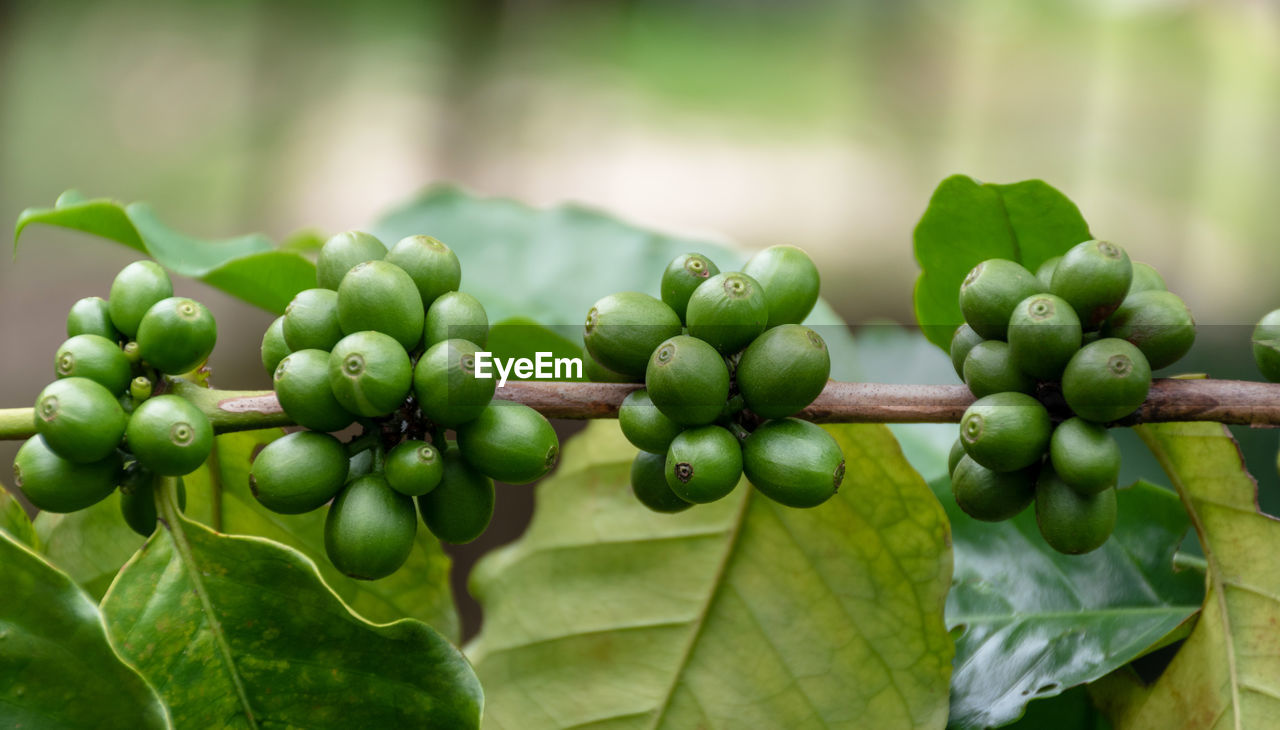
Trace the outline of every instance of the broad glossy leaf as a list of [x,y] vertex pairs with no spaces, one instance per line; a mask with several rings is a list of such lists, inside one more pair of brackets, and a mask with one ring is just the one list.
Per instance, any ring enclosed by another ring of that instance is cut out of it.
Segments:
[[120,509],[119,491],[87,509],[65,514],[42,512],[35,517],[34,524],[43,555],[70,576],[96,600],[102,598],[118,571],[143,543],[144,539],[131,530],[124,521]]
[[[557,358],[583,358],[583,349],[574,338],[580,339],[579,327],[563,325],[551,328],[524,317],[513,317],[491,325],[486,348],[497,358],[534,358],[537,352],[548,352]],[[562,377],[561,380],[578,380],[576,377]],[[517,380],[513,372],[509,379]]]
[[477,727],[483,701],[474,673],[458,650],[425,624],[409,619],[374,626],[357,616],[324,585],[313,563],[299,552],[265,539],[220,535],[177,514],[169,499],[161,500],[165,525],[121,572],[102,604],[114,645],[158,688],[179,727]]
[[121,243],[154,258],[162,265],[180,275],[200,280],[250,303],[279,315],[298,291],[315,286],[315,268],[313,263],[299,252],[314,245],[315,236],[298,236],[289,248],[278,249],[265,236],[254,234],[216,240],[199,239],[176,232],[161,222],[148,204],[137,202],[126,205],[107,199],[86,200],[77,193],[68,190],[53,208],[29,208],[19,216],[14,235],[15,251],[23,231],[32,224],[46,224],[88,233]]
[[0,531],[6,532],[17,541],[27,547],[39,552],[39,540],[31,521],[24,509],[17,499],[4,488],[0,486]]
[[94,602],[65,574],[0,529],[0,635],[0,719],[7,728],[82,728],[94,730],[171,727],[165,709],[155,691],[114,653],[108,641],[102,616]]
[[1029,700],[1057,695],[1070,687],[1097,679],[1145,653],[1197,612],[1203,592],[1203,576],[1193,571],[1174,572],[1172,556],[1190,524],[1174,493],[1143,481],[1119,492],[1119,516],[1115,534],[1101,549],[1082,556],[1065,556],[1050,549],[1039,535],[1033,508],[1006,523],[982,523],[966,516],[955,503],[946,477],[932,483],[952,525],[956,559],[955,578],[947,600],[947,622],[956,640],[956,668],[952,679],[951,722],[958,727],[997,727],[1018,718]]
[[992,257],[1018,261],[1033,272],[1044,260],[1061,254],[1076,244],[1092,237],[1077,207],[1060,192],[1038,179],[1003,185],[982,183],[961,174],[941,181],[914,232],[915,256],[922,270],[914,290],[916,318],[930,341],[947,350],[952,332],[963,321],[958,302],[959,287],[970,268]]
[[403,618],[414,618],[429,624],[451,641],[458,641],[460,626],[449,582],[450,561],[436,540],[424,526],[419,525],[415,547],[405,565],[391,576],[377,581],[360,581],[345,576],[330,563],[324,550],[323,531],[327,508],[300,515],[281,515],[269,511],[254,498],[248,484],[249,463],[258,450],[283,434],[278,428],[259,431],[224,434],[216,438],[218,482],[216,497],[210,464],[186,478],[188,497],[187,516],[209,525],[214,525],[214,499],[221,506],[217,523],[220,532],[264,537],[297,549],[316,563],[325,581],[356,613],[374,622],[388,622]]
[[1140,426],[1137,430],[1170,477],[1191,517],[1207,561],[1207,593],[1198,623],[1169,666],[1154,684],[1145,687],[1131,671],[1118,672],[1097,685],[1096,694],[1117,728],[1228,728],[1245,729],[1273,727],[1280,716],[1280,561],[1280,521],[1257,511],[1255,480],[1245,471],[1238,448],[1224,425],[1209,423],[1171,423]]
[[540,485],[534,520],[521,540],[484,558],[473,575],[472,588],[486,610],[481,634],[468,651],[487,690],[486,727],[531,730],[543,728],[942,727],[952,648],[942,624],[942,607],[950,573],[949,535],[942,512],[920,477],[908,467],[887,428],[873,425],[833,427],[847,457],[846,479],[837,497],[815,510],[786,509],[752,492],[745,482],[728,498],[675,515],[654,515],[636,502],[627,483],[633,454],[613,422],[597,422],[569,443],[559,471]]

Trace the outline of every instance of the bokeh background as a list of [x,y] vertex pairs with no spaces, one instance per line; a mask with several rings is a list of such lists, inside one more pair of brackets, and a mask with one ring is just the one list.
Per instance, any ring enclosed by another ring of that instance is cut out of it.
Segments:
[[[13,221],[24,207],[50,205],[66,187],[127,201],[148,200],[174,229],[209,237],[261,231],[277,239],[304,227],[328,233],[361,226],[427,184],[444,181],[541,205],[582,201],[646,226],[734,241],[747,249],[788,242],[808,249],[824,274],[824,294],[848,322],[911,321],[912,229],[938,180],[957,171],[996,183],[1042,177],[1077,201],[1094,231],[1160,269],[1202,323],[1200,340],[1186,367],[1222,377],[1255,377],[1247,343],[1252,322],[1280,303],[1280,215],[1280,6],[1264,0],[993,0],[925,1],[733,0],[454,0],[446,2],[45,2],[0,0],[0,220]],[[112,276],[134,253],[39,226],[27,232],[18,258],[0,267],[1,398],[3,405],[25,405],[49,381],[67,307],[80,296],[106,293]],[[192,281],[176,287],[210,304],[224,332],[213,364],[223,387],[267,387],[257,360],[258,337],[272,318]],[[1264,488],[1275,489],[1275,432],[1239,431]],[[519,532],[519,515],[497,540]]]

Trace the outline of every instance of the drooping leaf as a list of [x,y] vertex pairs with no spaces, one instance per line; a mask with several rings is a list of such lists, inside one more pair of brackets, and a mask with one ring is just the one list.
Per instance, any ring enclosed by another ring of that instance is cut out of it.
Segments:
[[107,199],[88,200],[69,191],[51,208],[30,208],[22,212],[15,227],[14,241],[15,249],[24,230],[32,224],[46,224],[84,232],[118,242],[156,259],[160,264],[180,275],[200,280],[263,309],[280,314],[297,292],[315,285],[315,265],[299,252],[314,244],[314,236],[297,238],[299,245],[278,249],[263,235],[253,234],[217,240],[198,239],[172,230],[160,221],[148,204],[137,202],[126,205]]
[[117,656],[109,645],[102,616],[94,602],[65,574],[0,529],[0,718],[6,728],[83,728],[93,730],[171,727],[164,705],[144,679]]
[[[1086,687],[1077,687],[1056,696],[1038,699],[1028,704],[1026,713],[1016,722],[1003,726],[1004,730],[1112,730],[1111,726],[1104,715],[1094,706]],[[952,725],[948,727],[958,728],[962,725]]]
[[906,462],[888,430],[874,425],[832,427],[847,456],[846,479],[837,497],[815,510],[786,509],[752,492],[744,481],[728,498],[675,515],[652,514],[636,502],[627,483],[633,454],[614,423],[596,422],[570,443],[559,471],[539,486],[537,510],[529,530],[518,542],[484,558],[473,575],[472,588],[486,610],[481,634],[468,651],[487,690],[486,725],[493,728],[884,727],[942,727],[946,717],[946,689],[953,649],[942,625],[943,598],[950,572],[949,532],[938,504]]
[[1130,670],[1119,671],[1096,685],[1095,693],[1117,729],[1171,727],[1193,730],[1201,728],[1233,728],[1240,730],[1273,726],[1280,715],[1280,564],[1280,521],[1257,511],[1255,482],[1244,468],[1238,448],[1224,425],[1209,423],[1170,423],[1139,426],[1137,430],[1168,474],[1191,518],[1207,562],[1207,591],[1198,624],[1155,684],[1146,685]]
[[31,521],[23,507],[12,494],[8,492],[6,488],[0,487],[0,531],[6,532],[17,541],[27,547],[39,552],[39,540]]
[[118,491],[87,509],[65,514],[42,512],[35,517],[34,524],[43,555],[51,562],[69,575],[96,600],[101,599],[119,570],[143,543],[144,539],[131,530],[124,521],[120,509],[120,497]]
[[482,703],[480,686],[462,654],[431,628],[410,618],[379,626],[363,621],[327,589],[311,561],[295,550],[261,538],[220,535],[179,515],[168,496],[160,500],[165,525],[121,572],[102,603],[114,646],[156,685],[179,727],[478,727]]
[[1203,577],[1193,571],[1174,572],[1173,554],[1190,524],[1174,493],[1143,481],[1119,492],[1119,517],[1114,535],[1101,549],[1082,556],[1065,556],[1050,549],[1039,535],[1033,508],[1006,523],[983,523],[970,518],[958,509],[945,476],[932,484],[951,521],[956,555],[955,577],[947,601],[947,622],[956,640],[956,669],[952,678],[951,721],[958,728],[998,727],[1017,718],[1030,700],[1056,695],[1071,687],[1098,679],[1143,654],[1196,614],[1203,594]]
[[[223,434],[216,438],[217,457],[196,473],[185,478],[188,495],[187,516],[208,525],[214,525],[214,499],[218,499],[220,532],[232,534],[258,536],[279,542],[298,550],[315,562],[327,584],[357,613],[368,620],[380,623],[412,617],[430,625],[451,641],[458,641],[460,625],[449,582],[450,561],[436,540],[424,526],[419,525],[415,546],[404,566],[391,576],[375,581],[365,581],[349,578],[334,567],[325,554],[323,531],[327,508],[300,515],[280,515],[267,510],[253,496],[248,483],[249,468],[256,451],[283,434],[279,429]],[[215,490],[211,465],[216,462],[218,486]]]
[[967,273],[983,259],[1002,258],[1020,262],[1034,273],[1039,264],[1092,237],[1077,207],[1060,192],[1038,179],[1009,184],[982,183],[961,174],[944,179],[935,191],[914,232],[915,256],[922,270],[915,287],[914,301],[917,320],[929,341],[947,350],[952,332],[963,321],[958,302],[959,287]]

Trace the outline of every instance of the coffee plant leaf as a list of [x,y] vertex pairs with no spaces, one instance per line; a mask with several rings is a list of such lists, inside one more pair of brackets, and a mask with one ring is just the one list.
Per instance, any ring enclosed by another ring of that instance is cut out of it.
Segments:
[[100,730],[172,727],[165,708],[155,690],[112,650],[98,605],[69,576],[0,529],[0,646],[0,714],[6,727],[23,728],[55,727]]
[[1082,556],[1067,556],[1050,549],[1039,535],[1033,508],[1006,522],[991,524],[972,519],[960,510],[951,494],[949,481],[944,477],[931,484],[951,521],[955,548],[955,574],[947,602],[946,620],[956,640],[956,668],[951,681],[951,723],[958,728],[998,727],[1017,719],[1030,701],[1055,696],[1072,687],[1098,679],[1167,641],[1166,637],[1195,617],[1203,597],[1203,575],[1191,570],[1174,570],[1173,555],[1190,524],[1174,492],[1142,481],[1118,493],[1119,514],[1115,532],[1102,548]]
[[[511,317],[490,326],[486,349],[492,352],[495,358],[509,359],[514,358],[534,358],[538,352],[549,352],[555,358],[584,358],[584,350],[580,345],[581,327],[569,325],[549,327],[526,317]],[[582,377],[558,378],[564,380],[587,380],[585,370]],[[513,371],[509,379],[518,380]]]
[[262,538],[222,535],[180,515],[168,495],[159,500],[163,526],[122,570],[101,605],[114,646],[145,676],[154,682],[179,727],[478,727],[483,699],[475,675],[462,654],[432,628],[411,618],[377,626],[360,618],[325,585],[313,562],[296,550]]
[[115,491],[104,500],[86,509],[64,514],[45,512],[38,513],[33,521],[42,555],[65,572],[97,601],[101,599],[119,570],[144,542],[143,538],[131,530],[124,521],[121,513],[119,492]]
[[959,288],[966,274],[979,262],[995,257],[1017,261],[1034,273],[1041,263],[1092,237],[1078,207],[1059,191],[1038,179],[1008,184],[983,183],[961,174],[944,179],[934,192],[914,232],[914,250],[921,272],[914,289],[914,303],[917,320],[929,340],[946,351],[954,329],[964,321],[958,303]]
[[879,424],[830,427],[845,452],[848,472],[836,498],[809,510],[782,507],[753,492],[745,481],[727,498],[674,515],[651,514],[629,491],[629,465],[635,453],[613,422],[595,422],[569,443],[559,471],[540,485],[533,522],[521,540],[481,559],[470,585],[486,611],[482,631],[467,651],[487,689],[485,727],[530,729],[579,727],[716,728],[761,727],[942,727],[946,723],[948,682],[953,649],[941,617],[951,570],[950,536],[943,512],[921,478],[908,466],[890,432]]
[[0,487],[0,531],[6,532],[18,542],[29,548],[39,552],[39,540],[32,523],[21,503],[3,487]]
[[1172,423],[1137,426],[1138,432],[1167,473],[1190,516],[1207,563],[1207,589],[1199,621],[1166,669],[1154,683],[1146,684],[1129,668],[1115,673],[1096,685],[1093,693],[1117,729],[1157,727],[1250,729],[1273,726],[1280,713],[1280,631],[1280,559],[1280,521],[1257,510],[1257,483],[1245,469],[1239,449],[1225,426],[1213,423]]
[[415,546],[404,566],[391,576],[377,581],[356,580],[341,573],[326,557],[324,545],[324,524],[328,507],[297,515],[278,515],[263,507],[252,494],[248,481],[251,460],[261,448],[283,434],[279,429],[222,434],[215,439],[216,456],[197,472],[184,478],[188,495],[187,516],[224,533],[262,537],[281,543],[302,552],[317,565],[327,585],[360,616],[378,624],[408,617],[427,623],[451,641],[458,641],[460,626],[449,582],[450,561],[437,541],[424,526],[419,525]]
[[287,248],[278,249],[271,240],[258,233],[222,239],[201,239],[177,232],[162,223],[148,204],[139,202],[124,204],[108,199],[85,200],[69,191],[51,208],[29,208],[21,213],[16,224],[14,238],[15,252],[24,229],[33,224],[44,224],[84,232],[120,243],[147,255],[177,274],[199,280],[258,307],[280,314],[298,291],[316,286],[314,263],[299,252],[314,244],[314,236],[299,239]]

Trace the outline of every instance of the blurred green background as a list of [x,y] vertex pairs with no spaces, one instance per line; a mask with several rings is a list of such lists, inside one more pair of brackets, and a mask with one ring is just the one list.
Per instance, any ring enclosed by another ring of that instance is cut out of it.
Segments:
[[[426,184],[443,181],[544,206],[570,200],[598,206],[644,226],[735,241],[748,249],[788,242],[808,249],[824,274],[824,294],[851,324],[879,318],[911,323],[912,229],[937,182],[956,171],[996,183],[1042,177],[1077,201],[1096,235],[1123,244],[1134,258],[1154,264],[1197,315],[1202,336],[1185,367],[1223,377],[1255,377],[1247,339],[1253,321],[1279,304],[1280,220],[1274,209],[1280,177],[1280,8],[1262,0],[858,2],[733,0],[638,1],[580,0],[409,2],[0,2],[0,219],[13,221],[24,207],[48,205],[67,187],[127,201],[148,200],[174,229],[206,237],[261,231],[278,238],[303,227],[332,232],[364,225]],[[19,259],[0,268],[0,336],[7,347],[0,393],[4,405],[26,405],[49,380],[68,305],[81,296],[105,293],[116,269],[136,257],[126,249],[37,226],[26,234]],[[272,318],[192,281],[176,287],[209,303],[224,333],[212,364],[222,387],[268,387],[257,358],[259,335]],[[1256,474],[1274,490],[1276,432],[1239,430]]]

